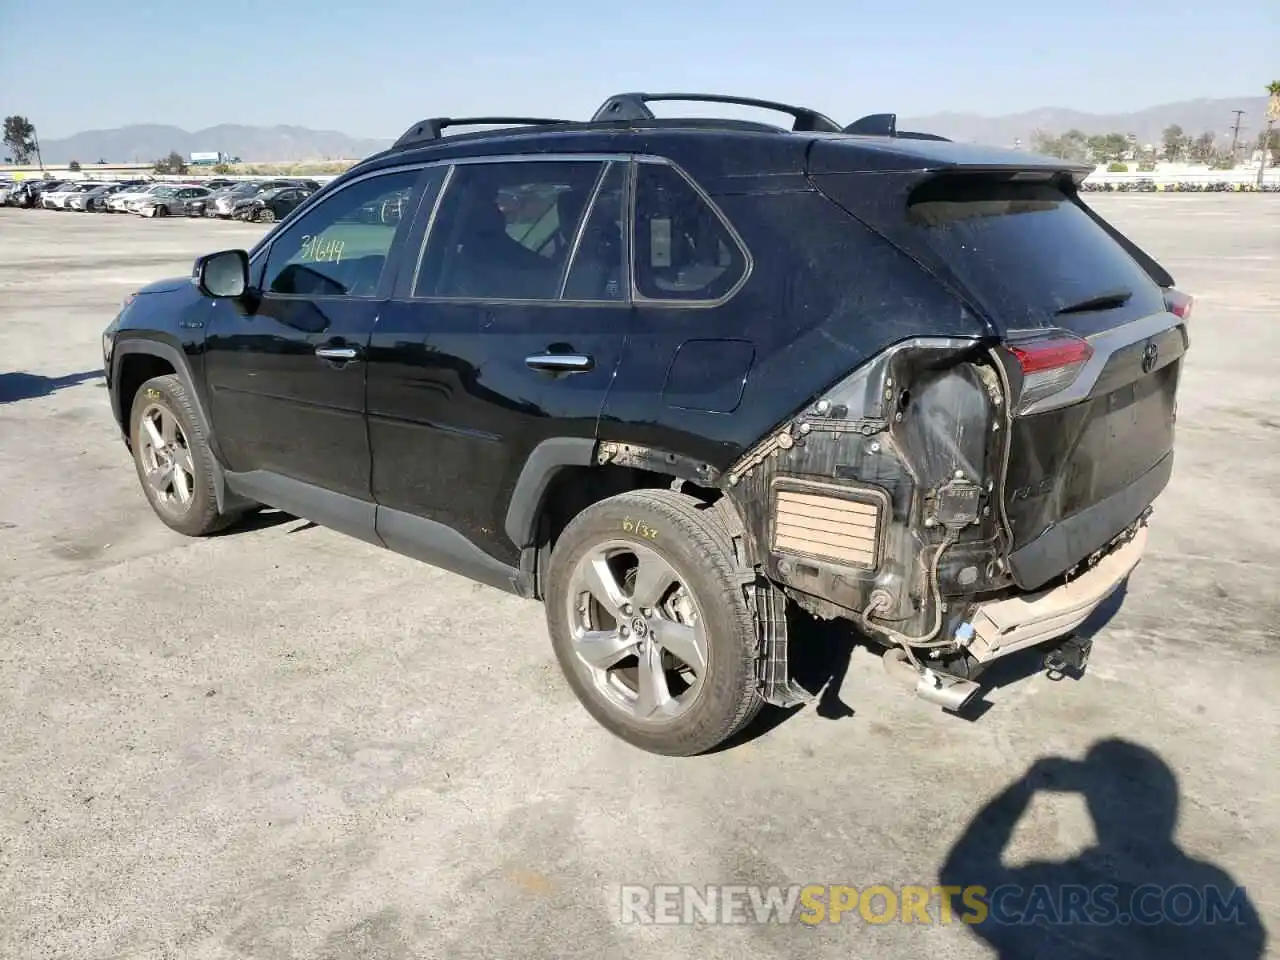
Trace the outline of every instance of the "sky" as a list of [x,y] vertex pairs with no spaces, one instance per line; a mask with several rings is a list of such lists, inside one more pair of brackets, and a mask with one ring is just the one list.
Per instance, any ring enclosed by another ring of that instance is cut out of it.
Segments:
[[599,0],[551,0],[537,5],[495,0],[382,0],[366,4],[233,0],[196,4],[180,0],[158,7],[87,0],[0,0],[0,115],[23,114],[44,140],[135,123],[173,124],[191,131],[221,123],[296,125],[366,137],[394,137],[422,116],[496,113],[587,117],[609,94],[629,90],[722,92],[802,103],[839,117],[886,111],[909,117],[944,111],[998,115],[1046,106],[1115,113],[1191,98],[1261,95],[1266,82],[1280,78],[1280,0],[1110,0],[1031,4],[1009,0],[766,3],[761,0],[660,0],[616,6]]

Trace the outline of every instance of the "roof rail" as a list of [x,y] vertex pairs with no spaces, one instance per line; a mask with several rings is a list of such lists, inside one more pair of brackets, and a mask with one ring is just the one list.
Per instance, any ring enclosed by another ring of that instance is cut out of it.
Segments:
[[675,101],[728,104],[753,107],[784,113],[794,117],[793,131],[803,131],[841,132],[840,125],[814,109],[759,99],[726,95],[689,93],[650,93],[632,92],[610,96],[595,113],[592,120],[597,122],[615,120],[628,121],[657,119],[648,104],[652,102],[666,102]]
[[853,135],[882,136],[894,138],[928,140],[950,142],[948,138],[928,133],[898,130],[896,113],[882,113],[864,116],[845,127],[842,132]]
[[392,146],[392,150],[401,149],[415,144],[439,140],[445,128],[456,126],[501,125],[547,125],[569,123],[564,120],[545,118],[515,117],[466,117],[460,118],[436,117],[422,120],[415,124],[399,137]]

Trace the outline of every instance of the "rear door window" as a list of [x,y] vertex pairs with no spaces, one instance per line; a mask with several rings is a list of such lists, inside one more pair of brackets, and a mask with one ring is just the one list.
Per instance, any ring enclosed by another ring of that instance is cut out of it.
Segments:
[[421,260],[413,292],[415,297],[432,297],[501,300],[558,300],[578,227],[605,165],[595,159],[521,162],[483,162],[457,165],[441,198]]
[[625,195],[627,164],[620,162],[610,162],[599,184],[585,224],[580,225],[571,264],[568,270],[562,294],[563,299],[578,301],[623,301],[628,295],[625,267]]
[[[1165,309],[1161,291],[1148,274],[1074,201],[1052,185],[958,178],[941,178],[915,191],[908,205],[908,224],[988,309],[995,311],[1009,328],[1055,325],[1086,335]],[[1097,309],[1075,309],[1094,302]]]

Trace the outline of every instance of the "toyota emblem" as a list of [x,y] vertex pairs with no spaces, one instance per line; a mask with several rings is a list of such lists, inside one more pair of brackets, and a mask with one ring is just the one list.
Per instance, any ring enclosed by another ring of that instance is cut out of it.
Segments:
[[1150,373],[1155,367],[1158,361],[1159,353],[1158,347],[1154,341],[1149,341],[1144,348],[1141,359],[1141,368],[1143,373]]

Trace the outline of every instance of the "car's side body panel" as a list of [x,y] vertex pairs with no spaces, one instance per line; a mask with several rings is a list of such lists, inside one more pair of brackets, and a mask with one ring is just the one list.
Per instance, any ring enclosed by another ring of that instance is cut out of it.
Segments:
[[[982,337],[988,327],[907,257],[810,189],[776,193],[756,184],[757,194],[709,195],[752,251],[752,270],[746,284],[728,302],[706,306],[642,304],[638,308],[627,359],[620,369],[602,420],[601,438],[662,448],[709,463],[722,473],[781,422],[826,388],[897,342],[921,335]],[[673,398],[667,387],[674,367],[684,383],[701,384],[701,397]],[[732,387],[739,392],[731,414],[714,408],[713,401]],[[720,341],[724,348],[684,354],[689,341]],[[790,232],[787,245],[775,240],[787,223],[804,222],[806,230]],[[697,363],[697,370],[676,367],[685,362]],[[750,344],[750,361],[740,346]]]

